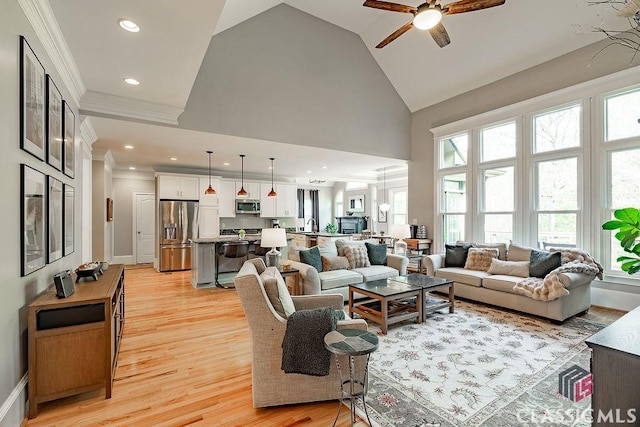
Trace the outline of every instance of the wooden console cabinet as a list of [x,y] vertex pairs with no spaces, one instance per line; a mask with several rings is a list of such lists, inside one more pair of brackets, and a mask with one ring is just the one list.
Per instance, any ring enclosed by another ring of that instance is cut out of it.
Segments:
[[637,390],[640,385],[640,306],[625,315],[612,324],[590,337],[585,342],[592,350],[591,366],[593,389],[592,399],[593,419],[593,426],[616,425],[627,423],[638,425],[640,417],[640,395]]
[[40,295],[29,307],[28,315],[29,403],[28,417],[33,419],[37,414],[40,403],[105,387],[106,398],[111,398],[113,381],[125,317],[125,295],[124,266],[116,264],[109,267],[96,281],[86,278],[75,284],[75,293],[66,298],[60,299],[56,297],[55,287],[52,286]]

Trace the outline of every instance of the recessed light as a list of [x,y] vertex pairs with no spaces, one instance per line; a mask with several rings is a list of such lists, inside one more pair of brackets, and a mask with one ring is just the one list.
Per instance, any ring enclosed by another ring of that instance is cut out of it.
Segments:
[[268,168],[269,170],[273,169],[273,166],[269,166]]
[[118,20],[118,25],[123,29],[129,32],[131,32],[135,33],[140,31],[140,27],[134,22],[130,20],[122,18]]
[[231,164],[227,162],[224,162],[223,164],[224,166],[228,166]]
[[307,171],[308,175],[309,174],[313,172],[310,170]]
[[127,149],[132,149],[135,148],[131,145],[125,145],[124,148]]
[[124,82],[130,85],[136,86],[140,84],[141,83],[137,80],[133,78],[123,78]]
[[129,167],[130,170],[136,170],[136,168],[134,167]]
[[176,161],[179,160],[175,157],[171,157],[170,160],[172,161]]
[[322,169],[327,169],[327,166],[322,166]]

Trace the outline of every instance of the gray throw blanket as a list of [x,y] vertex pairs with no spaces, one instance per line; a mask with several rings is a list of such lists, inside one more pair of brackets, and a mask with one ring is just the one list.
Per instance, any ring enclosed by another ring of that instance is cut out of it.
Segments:
[[325,376],[329,374],[331,358],[331,354],[324,348],[324,336],[336,328],[338,320],[343,320],[345,316],[343,311],[330,307],[311,310],[303,310],[295,311],[287,320],[287,325],[282,345],[283,351],[281,369],[286,373],[294,373],[318,376]]

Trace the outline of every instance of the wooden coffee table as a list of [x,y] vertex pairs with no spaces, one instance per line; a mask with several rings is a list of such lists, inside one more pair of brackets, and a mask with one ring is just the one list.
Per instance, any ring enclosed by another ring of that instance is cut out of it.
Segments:
[[[422,323],[424,316],[423,309],[424,301],[422,288],[387,279],[385,279],[352,285],[349,285],[349,312],[351,316],[355,313],[368,320],[380,324],[382,334],[386,334],[388,325],[416,318],[416,323]],[[367,299],[356,302],[354,300],[354,292],[367,296]]]
[[[426,321],[426,315],[447,307],[449,308],[449,313],[454,313],[455,304],[454,295],[454,281],[447,279],[439,278],[422,274],[409,274],[405,276],[399,276],[389,279],[390,280],[405,284],[414,287],[418,287],[422,289],[423,308],[423,321]],[[430,295],[431,291],[443,287],[448,287],[448,300]]]

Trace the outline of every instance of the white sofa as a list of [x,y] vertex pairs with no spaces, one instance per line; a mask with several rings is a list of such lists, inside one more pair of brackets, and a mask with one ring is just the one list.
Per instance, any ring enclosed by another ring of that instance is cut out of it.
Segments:
[[[298,269],[300,273],[302,294],[307,295],[342,293],[344,299],[348,301],[348,285],[389,278],[407,274],[408,258],[400,255],[387,254],[387,264],[350,269],[343,269],[319,272],[313,266],[300,262],[296,254],[302,248],[295,248],[289,250],[289,262],[293,268]],[[364,241],[350,241],[338,240],[319,247],[322,256],[338,256],[338,247],[343,244],[355,246],[364,246],[366,242],[378,244],[376,238]]]
[[459,267],[446,267],[445,262],[445,254],[437,254],[433,255],[426,255],[423,260],[423,265],[428,275],[454,280],[454,291],[456,296],[539,316],[560,322],[579,313],[588,311],[591,305],[590,292],[590,285],[596,275],[573,272],[560,273],[559,278],[563,285],[570,293],[566,296],[550,301],[535,300],[514,290],[516,283],[522,281],[523,277],[498,274],[491,274],[485,271],[471,270]]

